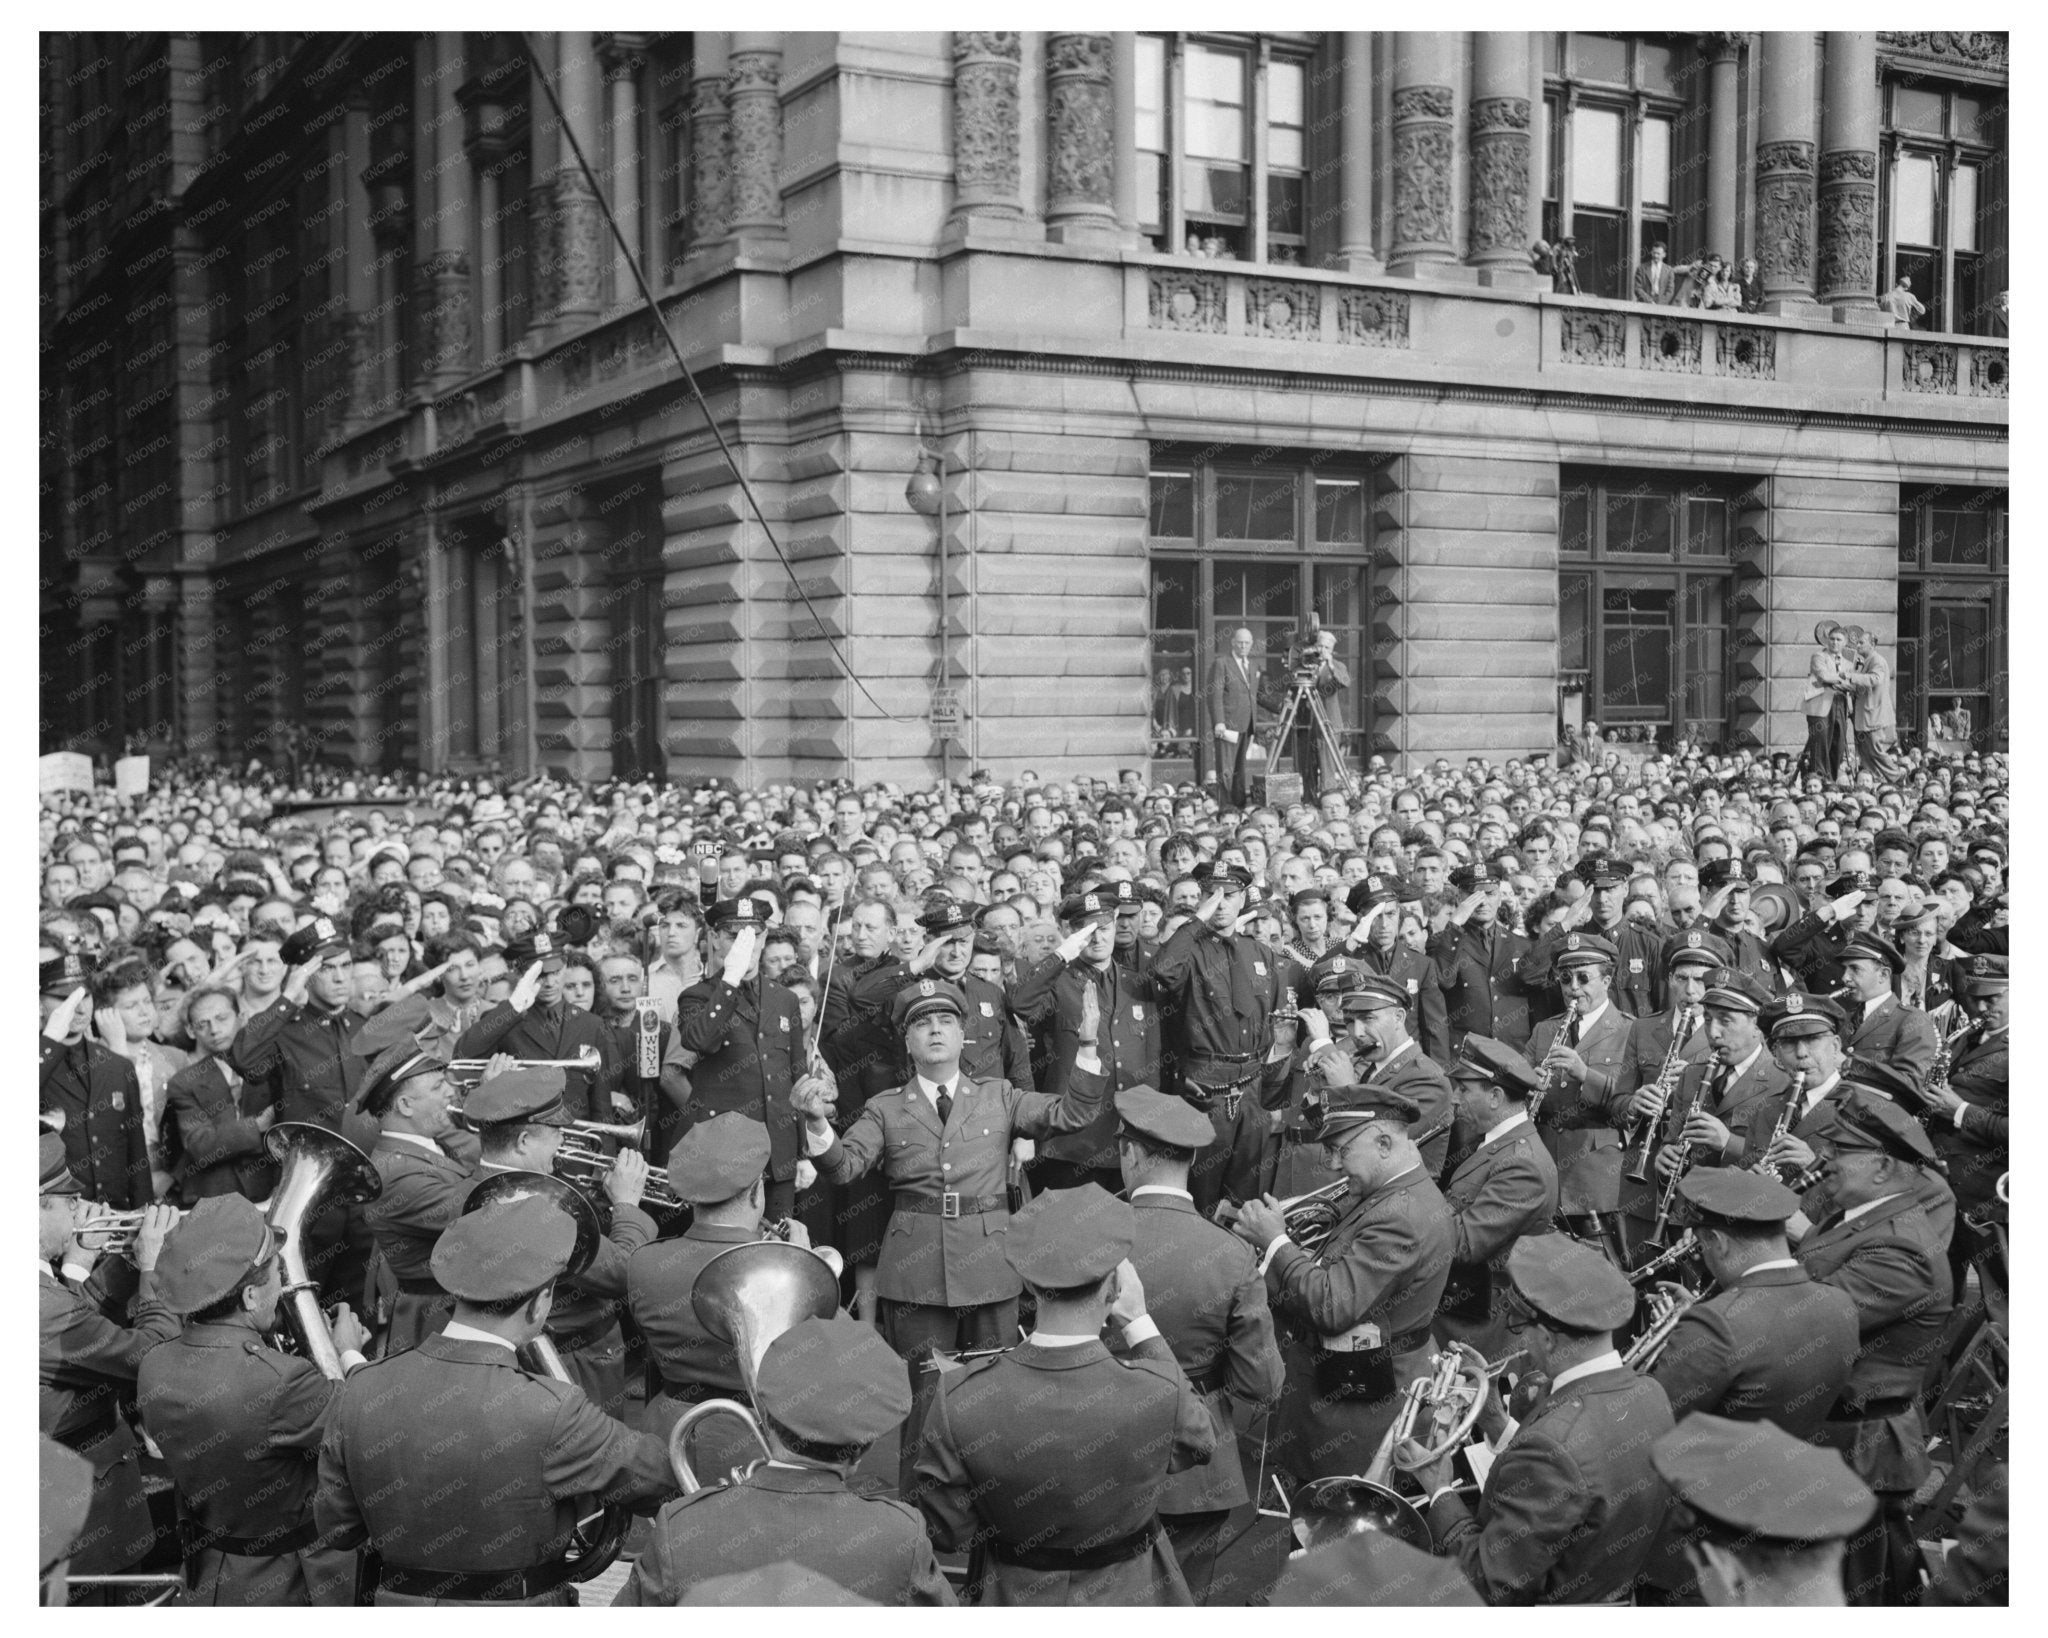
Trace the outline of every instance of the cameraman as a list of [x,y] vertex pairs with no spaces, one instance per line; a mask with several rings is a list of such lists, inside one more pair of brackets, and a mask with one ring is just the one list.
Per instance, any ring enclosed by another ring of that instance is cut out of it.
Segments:
[[[1290,656],[1292,675],[1297,684],[1307,682],[1319,698],[1333,737],[1341,747],[1345,726],[1343,701],[1352,684],[1348,668],[1336,658],[1336,633],[1328,628],[1312,627],[1298,639],[1299,652]],[[1314,716],[1305,709],[1297,716],[1295,761],[1302,775],[1304,800],[1315,800],[1324,783],[1321,761],[1322,741]],[[1331,770],[1337,779],[1343,779],[1344,769]]]

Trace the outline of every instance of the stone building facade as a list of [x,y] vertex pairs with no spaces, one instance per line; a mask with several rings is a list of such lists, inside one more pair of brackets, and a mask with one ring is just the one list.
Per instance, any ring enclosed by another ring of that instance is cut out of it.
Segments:
[[[292,735],[346,765],[609,775],[927,778],[961,759],[1001,770],[1205,772],[1205,671],[1242,623],[1271,671],[1308,613],[1337,631],[1354,686],[1338,703],[1353,747],[1399,759],[1549,750],[1562,716],[1646,735],[1796,749],[1815,621],[1861,623],[1897,652],[1902,729],[1957,700],[2001,743],[2006,706],[2005,36],[1973,34],[699,34],[71,35],[44,37],[41,591],[44,743],[274,757]],[[1708,252],[1757,262],[1758,311],[1709,311],[1630,300],[1653,242],[1678,269]],[[734,458],[729,464],[614,240],[606,200]],[[1532,268],[1531,244],[1575,239],[1579,294]],[[1902,274],[1925,315],[1905,329],[1878,300]],[[934,518],[906,498],[921,459],[944,495]]]

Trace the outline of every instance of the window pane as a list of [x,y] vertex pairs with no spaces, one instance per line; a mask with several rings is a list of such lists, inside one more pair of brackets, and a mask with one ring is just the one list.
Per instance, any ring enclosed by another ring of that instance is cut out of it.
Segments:
[[1201,46],[1189,46],[1186,57],[1187,151],[1192,155],[1236,161],[1245,161],[1244,123],[1246,59],[1239,53],[1220,52]]
[[1937,136],[1943,135],[1943,100],[1940,92],[1909,86],[1895,86],[1893,90],[1893,124],[1895,128]]
[[1189,539],[1193,538],[1193,486],[1191,473],[1180,470],[1156,470],[1150,476],[1150,534],[1160,538]]
[[[1344,631],[1361,625],[1360,611],[1366,600],[1363,581],[1368,571],[1350,565],[1318,565],[1314,568],[1315,610],[1321,625]],[[1340,658],[1345,658],[1346,643],[1340,642]]]
[[1725,558],[1728,554],[1728,507],[1724,501],[1692,499],[1686,502],[1686,523],[1685,552],[1688,557],[1709,558]]
[[1562,52],[1562,35],[1555,31],[1545,31],[1540,36],[1544,70],[1548,74],[1561,76],[1563,71]]
[[1365,505],[1363,482],[1318,480],[1315,485],[1316,520],[1315,539],[1322,544],[1364,545]]
[[1300,128],[1305,125],[1304,106],[1305,68],[1301,63],[1275,60],[1268,67],[1268,117],[1272,124]]
[[1268,161],[1270,166],[1280,170],[1299,171],[1304,168],[1304,136],[1301,130],[1275,126],[1268,131]]
[[1674,593],[1668,588],[1624,589],[1610,586],[1602,596],[1602,618],[1600,707],[1602,714],[1623,721],[1668,721],[1673,659],[1671,622]]
[[1659,493],[1646,494],[1632,491],[1608,492],[1606,499],[1606,531],[1603,545],[1606,555],[1671,556],[1673,549],[1673,510],[1670,497]]
[[1213,165],[1191,159],[1184,164],[1183,181],[1186,190],[1185,209],[1189,214],[1200,216],[1220,216],[1240,221],[1245,214],[1248,200],[1248,172],[1242,168]]
[[1153,611],[1151,650],[1154,754],[1175,754],[1198,733],[1195,674],[1196,658],[1195,608],[1197,565],[1190,561],[1155,559],[1152,565]]
[[1702,626],[1723,627],[1727,624],[1727,597],[1728,581],[1720,575],[1690,575],[1686,582],[1685,617],[1688,627]]
[[1670,94],[1675,94],[1673,74],[1673,51],[1669,46],[1645,40],[1637,43],[1638,65],[1638,83],[1642,89]]
[[1952,104],[1952,135],[1960,142],[1989,144],[1993,140],[1982,99],[1976,96],[1956,94]]
[[1956,167],[1951,177],[1950,206],[1950,231],[1952,248],[1959,252],[1974,252],[1978,249],[1977,230],[1978,167],[1965,165]]
[[[1919,511],[1917,507],[1901,510],[1899,514],[1898,561],[1902,568],[1919,567]],[[1900,629],[1903,636],[1904,628],[1902,623]]]
[[1993,334],[1995,314],[1987,310],[1981,295],[1981,272],[1982,258],[1973,254],[1958,254],[1954,260],[1954,293],[1956,310],[1950,325],[1951,330],[1969,334]]
[[1574,34],[1571,38],[1573,72],[1576,78],[1598,80],[1618,84],[1627,84],[1627,46],[1625,41],[1592,34]]
[[1572,215],[1571,230],[1577,241],[1577,268],[1581,293],[1614,299],[1624,297],[1632,287],[1632,264],[1626,250],[1626,218],[1617,212],[1578,210]]
[[1141,227],[1154,234],[1162,229],[1168,215],[1165,183],[1167,172],[1165,156],[1159,153],[1142,151],[1138,154],[1137,203]]
[[1929,609],[1929,641],[1925,658],[1929,691],[1938,693],[1946,690],[1981,691],[1988,681],[1990,650],[1990,607],[1988,601],[1968,602],[1934,602]]
[[1166,42],[1158,36],[1140,34],[1136,42],[1136,143],[1139,148],[1162,153],[1167,147],[1165,120],[1167,74],[1166,63]]
[[1643,202],[1647,205],[1668,205],[1671,200],[1671,163],[1672,121],[1652,117],[1644,122],[1640,161]]
[[1588,485],[1576,485],[1564,490],[1560,498],[1560,550],[1565,553],[1591,554],[1593,547],[1591,528],[1591,492]]
[[1304,179],[1300,174],[1290,175],[1275,173],[1269,176],[1267,226],[1270,233],[1299,237],[1304,233]]
[[1559,666],[1562,671],[1585,671],[1590,666],[1592,606],[1592,577],[1587,574],[1565,574],[1560,576],[1560,633]]
[[1218,473],[1214,481],[1215,497],[1216,539],[1223,540],[1294,541],[1297,537],[1294,476],[1256,477]]
[[1901,156],[1896,172],[1893,222],[1897,243],[1919,246],[1935,245],[1935,207],[1936,161],[1930,156],[1909,154]]
[[1552,200],[1560,199],[1563,178],[1564,128],[1561,102],[1554,98],[1546,100],[1546,117],[1545,122],[1547,157],[1545,176],[1545,199]]
[[1621,172],[1622,115],[1618,110],[1581,107],[1573,111],[1573,199],[1578,204],[1619,208],[1622,203]]
[[1990,526],[1988,517],[1981,511],[1937,509],[1930,513],[1930,562],[1936,566],[1964,566],[1987,567],[1989,563]]

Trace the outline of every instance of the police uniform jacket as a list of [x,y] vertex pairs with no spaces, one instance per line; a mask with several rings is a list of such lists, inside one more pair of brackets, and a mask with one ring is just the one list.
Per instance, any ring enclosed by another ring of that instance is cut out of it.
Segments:
[[1739,1421],[1769,1420],[1797,1438],[1812,1441],[1849,1380],[1860,1345],[1856,1307],[1841,1290],[1813,1281],[1802,1266],[1747,1271],[1731,1286],[1693,1305],[1678,1321],[1650,1375],[1665,1391],[1675,1419],[1697,1410]]
[[1849,1222],[1837,1213],[1803,1239],[1795,1254],[1813,1279],[1848,1294],[1857,1309],[1860,1350],[1838,1407],[1821,1432],[1821,1442],[1841,1450],[1854,1471],[1875,1491],[1914,1491],[1930,1472],[1919,1392],[1928,1364],[1939,1355],[1953,1298],[1944,1237],[1939,1237],[1911,1193],[1902,1193]]
[[154,1195],[139,1086],[132,1063],[89,1039],[68,1046],[39,1035],[39,1108],[43,1113],[60,1112],[66,1117],[62,1135],[69,1168],[87,1198],[122,1210],[149,1205]]
[[[1606,1110],[1623,1070],[1633,1021],[1613,996],[1593,1025],[1583,1029],[1576,1049],[1589,1071],[1583,1084],[1574,1088],[1568,1076],[1559,1076],[1538,1107],[1538,1126],[1556,1162],[1559,1175],[1559,1212],[1574,1216],[1618,1210],[1623,1161],[1620,1134]],[[1566,1022],[1563,1014],[1537,1024],[1528,1056],[1539,1065]]]
[[1674,1141],[1683,1124],[1683,1112],[1691,1108],[1696,1098],[1705,1100],[1699,1105],[1729,1128],[1730,1137],[1721,1152],[1696,1149],[1691,1156],[1693,1164],[1741,1166],[1760,1158],[1782,1114],[1791,1079],[1778,1067],[1767,1048],[1761,1048],[1739,1076],[1732,1076],[1726,1085],[1711,1095],[1711,1080],[1718,1066],[1711,1054],[1687,1065],[1680,1078],[1679,1088],[1665,1114],[1664,1141]]
[[857,962],[849,961],[835,966],[823,1001],[820,1047],[839,1083],[835,1119],[846,1123],[857,1117],[868,1098],[901,1083],[891,1072],[901,1050],[884,1001],[873,1001],[856,1010],[853,995],[863,978],[878,970],[899,965],[895,958],[885,954]]
[[1663,1009],[1665,999],[1662,965],[1663,933],[1653,925],[1625,916],[1612,926],[1602,927],[1590,921],[1575,929],[1558,925],[1537,939],[1521,964],[1525,981],[1548,988],[1557,987],[1555,961],[1572,931],[1597,933],[1615,946],[1619,960],[1610,985],[1611,1002],[1633,1017],[1644,1017]]
[[1468,1342],[1492,1359],[1505,1351],[1505,1264],[1517,1238],[1548,1232],[1556,1210],[1559,1184],[1555,1165],[1532,1125],[1523,1116],[1484,1139],[1458,1166],[1443,1191],[1452,1218],[1453,1260],[1438,1312],[1436,1330],[1445,1337]]
[[[733,1343],[712,1336],[697,1319],[690,1300],[697,1276],[708,1262],[732,1246],[761,1240],[759,1231],[695,1221],[680,1237],[641,1246],[626,1261],[626,1295],[628,1310],[646,1340],[650,1356],[665,1384],[706,1391],[691,1397],[744,1394],[745,1388]],[[666,1420],[680,1414],[681,1399]]]
[[1148,1192],[1132,1197],[1137,1237],[1130,1258],[1145,1289],[1147,1308],[1190,1383],[1203,1398],[1219,1434],[1212,1460],[1169,1476],[1157,1503],[1162,1516],[1227,1510],[1250,1500],[1233,1426],[1233,1402],[1245,1406],[1247,1419],[1278,1400],[1284,1375],[1266,1292],[1251,1249],[1234,1235],[1199,1215],[1185,1194]]
[[1950,1090],[1963,1101],[1960,1127],[1952,1116],[1930,1114],[1926,1120],[1935,1152],[1944,1161],[1961,1210],[1977,1212],[1994,1200],[1997,1178],[2009,1168],[2008,1064],[2009,1058],[2009,1029],[2002,1029],[1987,1038],[1974,1031],[1957,1045],[1949,1071]]
[[715,976],[690,987],[680,996],[674,1046],[695,1056],[690,1078],[689,1126],[723,1112],[736,1112],[765,1124],[772,1149],[768,1176],[777,1183],[793,1180],[801,1150],[801,1126],[789,1100],[794,1082],[805,1070],[805,1039],[798,1002],[792,992],[770,980],[751,980],[736,988]]
[[1441,1066],[1451,1062],[1450,1037],[1446,1003],[1435,962],[1427,955],[1415,952],[1398,940],[1384,953],[1369,943],[1353,952],[1366,971],[1395,981],[1404,987],[1411,998],[1405,1014],[1407,1031],[1427,1057]]
[[414,1346],[439,1329],[453,1311],[453,1299],[445,1293],[431,1270],[431,1255],[442,1231],[462,1214],[463,1204],[478,1178],[473,1171],[432,1144],[408,1141],[396,1134],[380,1134],[369,1156],[384,1186],[381,1194],[363,1207],[366,1223],[398,1286],[386,1341],[387,1352],[395,1353]]
[[[626,1295],[628,1262],[634,1252],[655,1239],[658,1225],[641,1208],[608,1203],[611,1222],[608,1232],[599,1239],[591,1263],[581,1274],[557,1280],[546,1329],[566,1355],[610,1334],[618,1322],[619,1300]],[[492,1174],[514,1169],[483,1161],[471,1183]]]
[[[1007,1195],[1009,1146],[1013,1137],[1039,1138],[1084,1127],[1097,1116],[1104,1098],[1104,1076],[1074,1067],[1064,1094],[1023,1091],[1002,1080],[975,1081],[963,1073],[957,1078],[948,1120],[942,1130],[936,1108],[915,1081],[870,1100],[859,1117],[814,1160],[819,1174],[841,1185],[878,1168],[896,1197],[877,1266],[877,1295],[888,1300],[956,1308],[1006,1301],[1020,1294],[1023,1284],[1003,1254],[1009,1215]],[[943,1215],[948,1195],[957,1196],[957,1215]]]
[[100,1311],[109,1275],[105,1264],[76,1292],[44,1267],[39,1278],[39,1431],[91,1462],[95,1474],[88,1516],[71,1556],[71,1570],[80,1575],[114,1573],[130,1568],[152,1546],[153,1528],[139,1473],[139,1448],[120,1408],[146,1352],[178,1331],[179,1320],[156,1298],[154,1274],[141,1275],[133,1327],[116,1326]]
[[284,997],[246,1022],[230,1049],[230,1061],[239,1074],[263,1084],[281,1122],[306,1122],[335,1130],[366,1151],[376,1140],[377,1124],[371,1116],[347,1113],[361,1086],[368,1062],[352,1051],[352,1037],[361,1020],[349,1012],[323,1013],[305,1004]]
[[490,1008],[460,1035],[453,1055],[459,1059],[485,1058],[503,1052],[521,1060],[564,1060],[578,1057],[586,1046],[597,1055],[599,1066],[594,1072],[576,1068],[563,1070],[567,1081],[561,1098],[570,1119],[608,1122],[614,1119],[609,1094],[618,1087],[616,1068],[607,1067],[609,1028],[592,1013],[563,1001],[551,1008],[535,1005],[521,1013],[508,999]]
[[1107,967],[1097,968],[1080,959],[1064,964],[1055,955],[1035,966],[1019,985],[1010,1003],[1016,1016],[1033,1029],[1044,1045],[1044,1090],[1055,1095],[1063,1093],[1076,1052],[1084,991],[1091,985],[1096,990],[1101,1021],[1100,1054],[1106,1081],[1105,1107],[1100,1115],[1081,1131],[1049,1138],[1039,1149],[1042,1157],[1107,1171],[1116,1169],[1116,1116],[1109,1100],[1124,1087],[1143,1085],[1161,1088],[1160,1024],[1151,976],[1112,957]]
[[1486,1603],[1497,1605],[1623,1603],[1650,1556],[1668,1504],[1668,1491],[1650,1463],[1651,1446],[1674,1422],[1664,1390],[1623,1367],[1599,1371],[1572,1381],[1532,1410],[1493,1464],[1475,1516],[1456,1493],[1439,1498],[1428,1510],[1432,1534],[1444,1555],[1455,1560]]
[[1529,1043],[1534,1008],[1543,999],[1541,990],[1524,982],[1519,968],[1532,943],[1526,936],[1500,927],[1498,923],[1458,925],[1455,921],[1430,937],[1427,947],[1446,1006],[1449,1052],[1456,1054],[1468,1033],[1495,1038],[1519,1052]]
[[1909,1078],[1917,1089],[1925,1089],[1939,1051],[1939,1034],[1927,1014],[1903,1004],[1888,994],[1881,995],[1874,1007],[1853,1027],[1844,1055],[1884,1063]]
[[1784,989],[1782,974],[1765,941],[1746,928],[1729,928],[1716,923],[1711,926],[1712,934],[1725,945],[1734,958],[1730,968],[1752,979],[1770,995],[1776,995]]
[[253,1201],[267,1199],[278,1180],[279,1166],[269,1157],[258,1119],[269,1107],[267,1086],[245,1077],[231,1088],[218,1057],[196,1059],[171,1078],[166,1093],[166,1126],[175,1125],[181,1153],[174,1171],[174,1195],[184,1207],[210,1196],[240,1194]]
[[838,1472],[820,1468],[764,1464],[737,1485],[710,1486],[667,1503],[657,1518],[651,1541],[613,1601],[614,1606],[674,1607],[694,1585],[711,1578],[761,1569],[786,1559],[820,1575],[854,1595],[886,1607],[954,1606],[958,1600],[940,1571],[918,1510],[893,1498],[855,1493]]
[[232,1548],[205,1547],[200,1553],[199,1586],[185,1601],[220,1606],[353,1602],[354,1556],[321,1547],[313,1521],[318,1454],[342,1388],[309,1360],[271,1348],[245,1325],[190,1324],[143,1358],[138,1379],[138,1406],[145,1427],[171,1471],[191,1533],[188,1550],[226,1541]]
[[[967,1013],[962,1022],[963,1041],[961,1059],[963,1070],[978,1079],[1002,1078],[1027,1091],[1033,1089],[1030,1053],[1022,1032],[1010,1016],[1003,989],[964,971],[952,981],[966,997]],[[912,1072],[903,1042],[890,1017],[890,1006],[899,993],[919,980],[904,961],[885,961],[865,971],[852,986],[851,1001],[854,1012],[873,1021],[869,1043],[880,1054],[876,1066],[883,1076],[882,1089],[900,1084]]]
[[[1155,1519],[1168,1475],[1209,1460],[1220,1438],[1209,1414],[1161,1338],[1149,1338],[1119,1360],[1098,1340],[1047,1348],[1031,1341],[943,1376],[928,1418],[915,1468],[921,1508],[934,1544],[945,1552],[982,1544],[970,1566],[972,1602],[993,1605],[1080,1606],[1188,1605],[1192,1600]],[[1134,1544],[1137,1550],[1104,1564],[1087,1562]]]
[[[321,1451],[314,1518],[333,1546],[374,1546],[385,1566],[467,1573],[530,1570],[559,1561],[578,1518],[597,1498],[645,1510],[677,1491],[663,1444],[598,1411],[575,1386],[524,1372],[511,1348],[436,1334],[416,1348],[361,1368],[348,1379]],[[378,1603],[418,1601],[409,1595],[384,1589]],[[560,1588],[528,1602],[567,1602]]]
[[1280,999],[1282,976],[1278,960],[1252,937],[1222,935],[1191,917],[1162,942],[1153,960],[1152,975],[1164,1017],[1163,1041],[1184,1085],[1199,1091],[1241,1087],[1259,1073],[1259,1059],[1268,1038],[1268,1022]]
[[1399,1089],[1418,1104],[1421,1113],[1407,1130],[1421,1153],[1425,1170],[1433,1182],[1442,1177],[1456,1112],[1449,1075],[1430,1057],[1425,1056],[1418,1042],[1411,1041],[1391,1054],[1377,1058],[1365,1084]]
[[[1627,1137],[1631,1131],[1628,1102],[1642,1086],[1656,1081],[1669,1052],[1675,1023],[1671,1008],[1662,1012],[1632,1021],[1621,1067],[1607,1102],[1608,1121]],[[1623,1176],[1618,1190],[1619,1210],[1646,1223],[1652,1220],[1663,1181],[1653,1170],[1648,1181],[1637,1183]],[[1696,1026],[1681,1053],[1680,1085],[1667,1105],[1664,1119],[1667,1124],[1676,1118],[1676,1111],[1684,1105],[1681,1069],[1709,1058],[1712,1050],[1703,1024]],[[1633,1144],[1623,1146],[1633,1153]]]
[[1768,956],[1793,972],[1804,989],[1815,995],[1832,993],[1843,983],[1841,955],[1855,920],[1839,921],[1824,918],[1816,911],[1810,911],[1782,927],[1767,945]]

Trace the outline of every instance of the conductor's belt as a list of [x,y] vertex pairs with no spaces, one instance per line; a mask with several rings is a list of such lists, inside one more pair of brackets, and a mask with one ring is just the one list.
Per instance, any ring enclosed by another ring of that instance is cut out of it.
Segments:
[[957,1218],[1008,1210],[1008,1194],[977,1196],[948,1191],[937,1195],[925,1195],[899,1192],[894,1195],[894,1209],[915,1214]]
[[1063,1572],[1097,1569],[1128,1561],[1147,1551],[1155,1538],[1159,1526],[1155,1518],[1135,1532],[1092,1547],[1074,1548],[1041,1545],[1028,1548],[1016,1546],[998,1540],[991,1543],[991,1552],[999,1561],[1024,1569],[1042,1572]]
[[1430,1341],[1431,1333],[1427,1327],[1388,1336],[1377,1324],[1366,1322],[1335,1333],[1319,1335],[1316,1340],[1319,1350],[1326,1353],[1363,1353],[1382,1350],[1394,1355],[1414,1351]]

